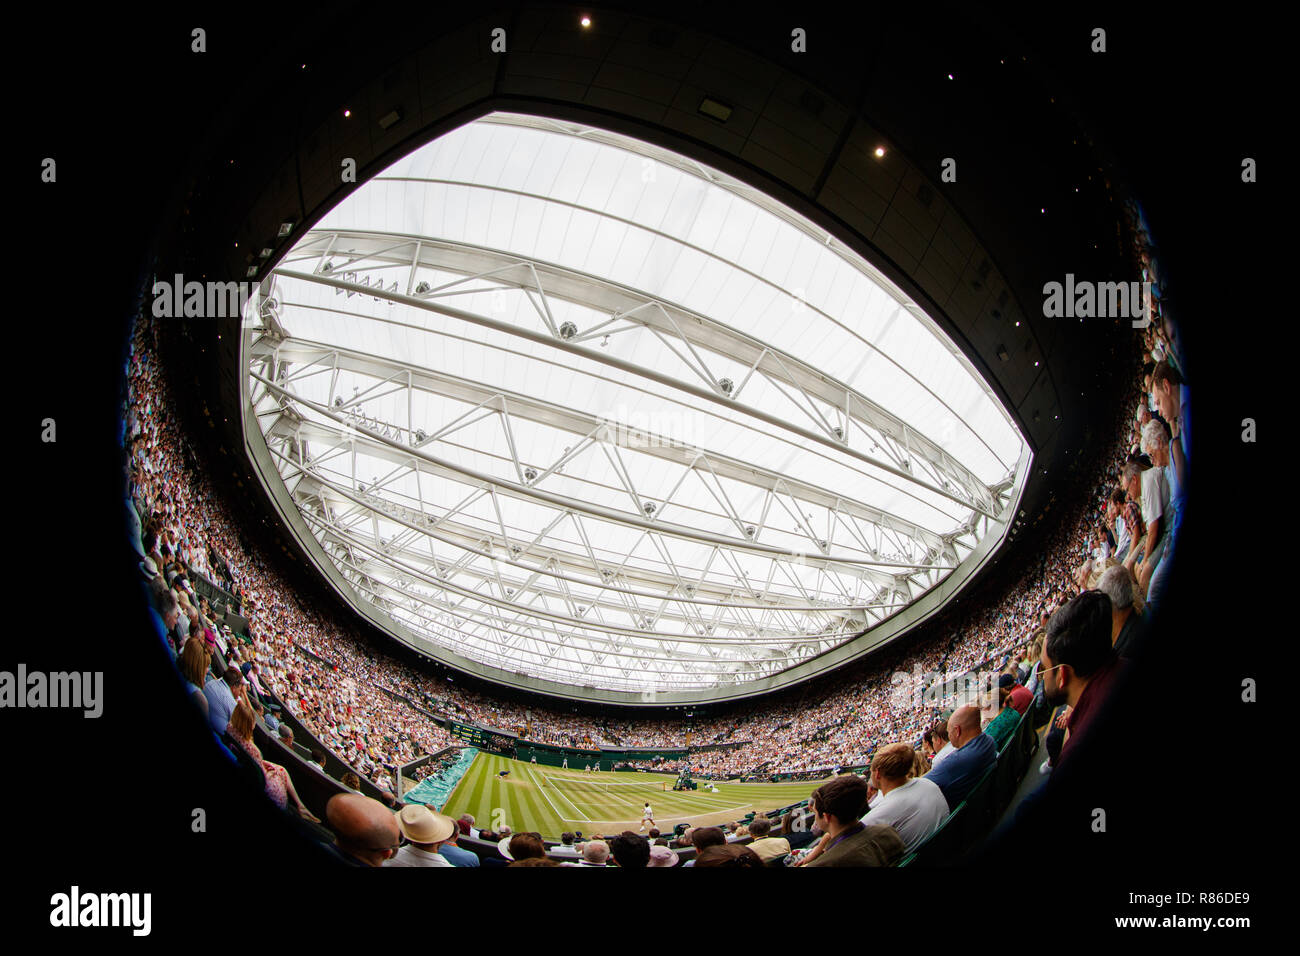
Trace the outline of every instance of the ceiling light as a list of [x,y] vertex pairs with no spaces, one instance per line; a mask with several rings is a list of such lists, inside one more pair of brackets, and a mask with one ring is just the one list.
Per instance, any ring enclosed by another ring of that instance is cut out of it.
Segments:
[[728,121],[733,111],[732,107],[706,96],[699,105],[698,111],[704,115],[724,123]]

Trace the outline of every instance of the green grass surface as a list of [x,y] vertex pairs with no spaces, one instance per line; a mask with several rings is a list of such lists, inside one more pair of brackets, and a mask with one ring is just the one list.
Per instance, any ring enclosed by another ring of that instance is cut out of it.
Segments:
[[[480,753],[441,811],[453,817],[469,812],[479,827],[494,829],[506,824],[514,831],[539,831],[546,839],[558,839],[563,831],[580,831],[586,835],[639,829],[643,804],[648,801],[653,808],[655,824],[666,833],[680,822],[703,826],[741,819],[750,811],[772,811],[806,799],[822,781],[783,783],[716,783],[717,794],[703,788],[689,793],[670,791],[676,775],[608,771],[589,774]],[[498,777],[501,770],[510,770],[509,778]]]

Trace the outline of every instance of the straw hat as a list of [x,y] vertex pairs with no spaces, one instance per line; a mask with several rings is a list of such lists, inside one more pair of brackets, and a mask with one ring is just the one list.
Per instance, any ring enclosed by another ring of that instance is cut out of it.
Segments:
[[422,805],[411,804],[404,806],[396,816],[400,831],[410,842],[418,844],[433,844],[442,842],[448,839],[455,829],[455,823],[451,818],[434,812]]

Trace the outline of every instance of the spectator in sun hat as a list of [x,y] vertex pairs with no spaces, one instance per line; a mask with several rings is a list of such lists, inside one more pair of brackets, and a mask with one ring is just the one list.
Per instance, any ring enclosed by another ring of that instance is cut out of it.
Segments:
[[432,811],[426,806],[415,804],[405,805],[396,816],[397,826],[408,843],[401,847],[393,857],[381,864],[386,867],[453,867],[452,863],[438,852],[444,842],[450,838],[455,828],[455,820]]
[[660,845],[651,845],[648,868],[665,868],[675,866],[679,860],[678,854],[666,846]]
[[545,846],[541,834],[534,832],[522,832],[501,838],[498,842],[498,849],[507,860],[513,861],[546,856]]

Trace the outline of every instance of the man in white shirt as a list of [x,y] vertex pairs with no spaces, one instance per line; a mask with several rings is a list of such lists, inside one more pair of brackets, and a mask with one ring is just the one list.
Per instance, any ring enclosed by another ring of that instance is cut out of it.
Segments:
[[1136,462],[1131,461],[1124,467],[1122,484],[1130,499],[1140,504],[1142,519],[1147,528],[1142,560],[1133,568],[1141,593],[1145,595],[1146,585],[1154,568],[1163,555],[1168,535],[1164,515],[1169,503],[1169,492],[1160,468],[1143,468]]
[[940,827],[949,812],[948,804],[939,786],[925,778],[908,777],[913,767],[914,754],[911,746],[905,743],[895,743],[879,749],[871,765],[871,781],[881,788],[882,800],[861,819],[867,825],[879,824],[893,827],[904,842],[906,853],[910,853]]
[[400,848],[394,856],[383,863],[383,867],[453,867],[452,863],[437,852],[451,836],[457,825],[451,818],[432,812],[427,806],[408,804],[395,816],[402,835],[410,842]]

